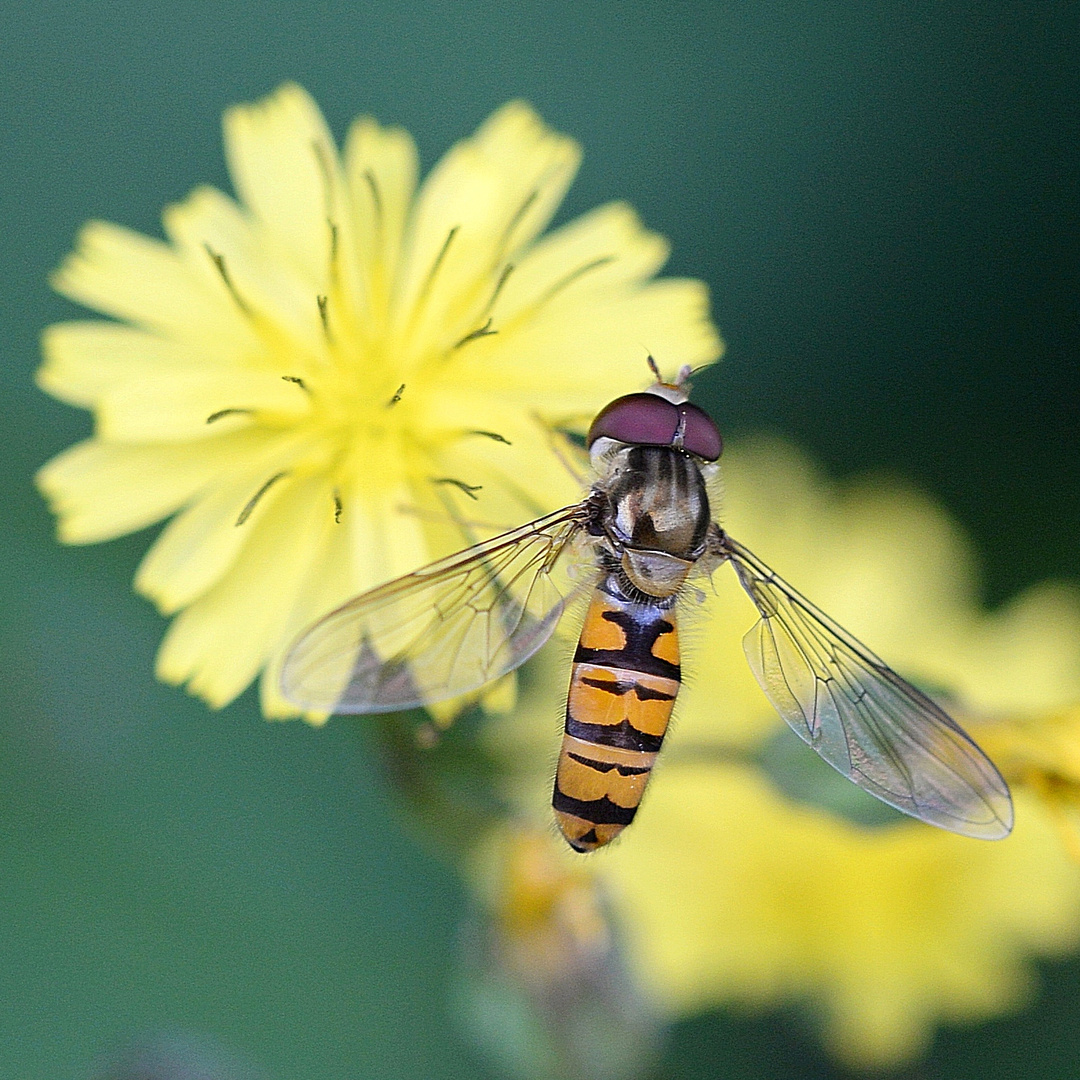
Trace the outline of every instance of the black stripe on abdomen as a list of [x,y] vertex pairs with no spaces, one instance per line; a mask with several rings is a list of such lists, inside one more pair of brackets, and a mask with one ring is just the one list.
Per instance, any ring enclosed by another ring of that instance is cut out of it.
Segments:
[[634,818],[638,806],[627,807],[621,806],[613,802],[605,796],[598,800],[584,801],[566,795],[556,786],[553,793],[552,805],[555,810],[576,816],[595,825],[610,824],[628,826]]
[[606,679],[583,677],[581,681],[583,685],[602,690],[620,697],[628,693],[633,692],[639,701],[675,701],[674,694],[644,686],[640,682],[628,680]]
[[631,604],[623,610],[610,608],[602,612],[601,618],[619,627],[623,632],[625,643],[618,649],[599,649],[587,647],[580,639],[574,658],[574,662],[635,671],[677,681],[681,680],[681,666],[654,654],[657,642],[675,630],[675,623],[665,618],[666,610],[653,605]]
[[603,762],[594,760],[572,752],[568,752],[569,758],[594,770],[601,773],[607,773],[614,770],[619,775],[625,777],[645,774],[651,772],[652,766],[637,766],[621,765],[614,762]]
[[595,649],[585,647],[580,642],[574,656],[574,663],[581,663],[640,672],[677,681],[681,681],[681,667],[644,650],[631,650],[630,646],[617,650]]
[[651,735],[640,731],[631,725],[628,719],[618,724],[596,724],[579,721],[572,716],[568,710],[565,723],[565,733],[585,742],[635,751],[651,753],[659,752],[663,742],[663,735]]

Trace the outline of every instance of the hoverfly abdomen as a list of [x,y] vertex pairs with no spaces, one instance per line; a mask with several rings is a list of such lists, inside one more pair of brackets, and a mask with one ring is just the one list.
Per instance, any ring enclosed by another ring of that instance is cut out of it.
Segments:
[[593,594],[575,655],[567,704],[565,729],[554,786],[553,807],[562,834],[575,850],[586,852],[607,844],[633,820],[664,737],[681,681],[677,627],[672,599],[644,602],[628,599],[612,574]]

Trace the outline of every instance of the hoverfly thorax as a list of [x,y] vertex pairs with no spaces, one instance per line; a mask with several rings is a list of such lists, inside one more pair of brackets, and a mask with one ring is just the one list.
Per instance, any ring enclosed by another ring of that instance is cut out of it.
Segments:
[[650,596],[663,597],[674,596],[704,551],[711,515],[702,467],[718,458],[723,444],[714,423],[702,410],[687,401],[684,387],[659,383],[650,391],[619,397],[600,412],[591,426],[587,441],[599,475],[597,486],[606,496],[604,530],[630,587]]
[[677,557],[691,560],[700,556],[710,521],[710,506],[701,470],[693,458],[679,451],[663,447],[633,446],[615,457],[607,483],[611,532],[618,542],[635,548],[659,551]]

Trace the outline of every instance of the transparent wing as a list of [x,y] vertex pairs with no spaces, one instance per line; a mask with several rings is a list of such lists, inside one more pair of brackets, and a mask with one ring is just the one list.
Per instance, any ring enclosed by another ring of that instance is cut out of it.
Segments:
[[297,640],[285,660],[281,683],[285,697],[303,708],[342,713],[391,712],[451,698],[478,688],[522,664],[549,638],[562,612],[567,583],[557,583],[553,576],[560,556],[584,522],[585,503],[560,510],[362,594],[324,617]]
[[740,581],[761,614],[761,621],[744,637],[744,649],[756,679],[773,705],[795,732],[837,770],[877,798],[925,822],[968,836],[986,839],[1004,838],[1012,829],[1013,811],[1009,788],[993,764],[957,724],[927,696],[901,678],[870,651],[763,564],[752,553],[725,535],[722,550],[730,557]]

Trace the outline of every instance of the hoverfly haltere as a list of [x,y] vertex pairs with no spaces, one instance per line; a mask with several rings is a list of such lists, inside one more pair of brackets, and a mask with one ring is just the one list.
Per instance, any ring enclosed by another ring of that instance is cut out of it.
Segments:
[[[721,434],[707,414],[688,400],[685,368],[675,384],[662,383],[612,401],[593,420],[586,441],[596,476],[585,499],[362,594],[323,618],[299,638],[287,656],[282,675],[283,694],[300,707],[338,713],[380,713],[407,709],[466,694],[518,667],[546,643],[572,594],[591,596],[573,663],[552,803],[558,824],[570,846],[585,853],[606,844],[632,822],[662,743],[681,680],[676,610],[688,576],[730,562],[761,618],[743,640],[748,661],[767,698],[797,734],[838,771],[882,801],[920,820],[970,837],[997,839],[1012,829],[1013,813],[1009,789],[994,765],[946,713],[768,568],[713,521],[705,481],[721,455]],[[572,580],[561,568],[571,547],[589,552],[591,572]]]

